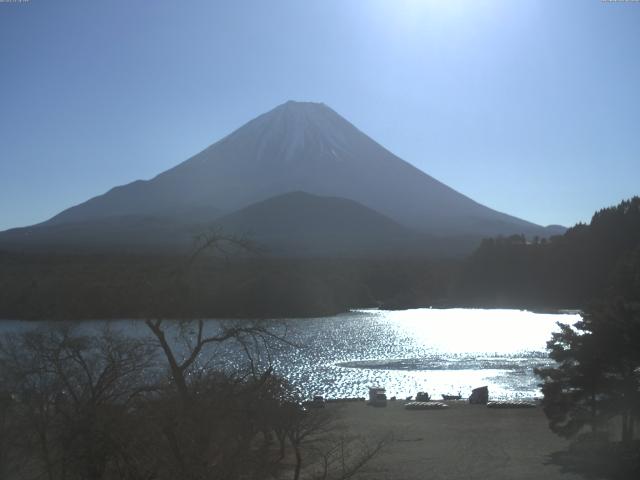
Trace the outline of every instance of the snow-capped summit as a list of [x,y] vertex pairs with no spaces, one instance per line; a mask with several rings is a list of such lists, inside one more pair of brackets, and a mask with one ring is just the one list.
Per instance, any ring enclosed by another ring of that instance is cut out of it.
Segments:
[[[257,155],[254,161],[290,161],[303,159],[301,153],[306,149],[316,148],[335,157],[337,153],[331,153],[348,147],[348,141],[345,135],[352,126],[331,109],[322,103],[289,101],[258,117],[227,137],[225,141],[253,142],[254,138],[259,138]],[[273,149],[276,145],[279,150],[276,156],[269,149]]]

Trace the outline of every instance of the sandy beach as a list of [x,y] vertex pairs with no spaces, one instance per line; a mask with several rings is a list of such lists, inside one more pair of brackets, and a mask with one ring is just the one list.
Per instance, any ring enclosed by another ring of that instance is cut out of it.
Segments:
[[357,478],[364,479],[393,479],[414,480],[445,479],[449,480],[490,479],[575,480],[583,477],[561,472],[558,466],[549,464],[551,453],[566,449],[569,443],[549,431],[542,408],[522,409],[490,409],[483,405],[470,405],[464,402],[448,402],[449,408],[445,410],[417,411],[405,410],[403,401],[390,401],[387,407],[371,407],[362,402],[347,403],[340,406],[331,405],[327,408],[339,408],[348,431],[375,439],[392,433],[392,438],[382,452],[366,466]]

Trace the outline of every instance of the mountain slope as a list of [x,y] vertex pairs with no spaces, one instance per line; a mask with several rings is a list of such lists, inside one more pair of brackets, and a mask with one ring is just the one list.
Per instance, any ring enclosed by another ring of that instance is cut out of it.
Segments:
[[258,202],[211,222],[194,222],[192,218],[181,222],[171,218],[146,215],[123,215],[71,222],[48,223],[26,228],[19,228],[0,233],[0,247],[12,250],[45,250],[65,252],[127,252],[131,253],[193,251],[198,234],[222,231],[227,235],[235,235],[251,242],[260,252],[278,256],[340,256],[357,257],[395,254],[401,256],[432,253],[440,246],[426,235],[415,232],[374,211],[351,200],[313,195],[302,192],[292,192]]
[[108,217],[103,217],[71,222],[45,223],[29,227],[11,229],[0,233],[0,249],[29,251],[34,250],[42,250],[56,252],[74,252],[79,253],[108,251],[113,252],[169,251],[182,250],[194,246],[195,231],[192,224],[180,222],[172,218],[133,214]]
[[251,205],[218,220],[215,225],[224,231],[246,236],[267,249],[272,254],[328,256],[357,256],[394,253],[402,255],[414,253],[427,248],[428,238],[402,226],[390,219],[353,201],[334,197],[323,197],[300,192],[293,192],[265,200]]
[[547,232],[542,227],[488,208],[457,192],[389,152],[324,104],[288,102],[258,117],[188,160],[148,181],[138,181],[115,188],[104,194],[62,212],[46,223],[53,224],[91,220],[110,216],[129,215],[150,215],[179,218],[184,212],[205,211],[210,208],[231,212],[265,199],[291,191],[304,191],[312,194],[350,199],[379,212],[408,227],[441,236],[458,235],[480,236],[519,233],[544,236]]

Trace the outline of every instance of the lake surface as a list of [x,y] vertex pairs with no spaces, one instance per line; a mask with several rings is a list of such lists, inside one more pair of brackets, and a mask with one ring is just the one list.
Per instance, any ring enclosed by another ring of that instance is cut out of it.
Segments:
[[[466,398],[474,387],[488,385],[491,399],[535,398],[541,395],[532,369],[551,364],[546,352],[546,343],[557,329],[556,322],[572,324],[581,319],[578,314],[542,314],[513,310],[451,309],[416,309],[401,311],[358,310],[332,317],[275,321],[270,324],[274,331],[286,332],[286,339],[300,346],[280,345],[269,350],[269,359],[276,371],[287,378],[307,396],[321,394],[328,398],[362,397],[367,395],[368,387],[374,385],[386,387],[388,396],[405,397],[424,390],[437,399],[443,394],[461,394]],[[112,327],[136,336],[148,334],[142,321],[119,320],[108,322]],[[230,368],[242,361],[242,354],[237,346],[227,345],[218,357],[220,366]],[[34,328],[34,323],[5,321],[0,326],[2,332]],[[107,322],[83,322],[81,329],[93,330]],[[208,327],[216,328],[218,321],[211,320]]]

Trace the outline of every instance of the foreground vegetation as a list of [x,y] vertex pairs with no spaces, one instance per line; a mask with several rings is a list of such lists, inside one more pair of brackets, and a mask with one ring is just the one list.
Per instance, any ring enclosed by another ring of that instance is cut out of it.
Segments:
[[561,324],[559,332],[554,334],[548,345],[550,356],[557,363],[553,366],[535,371],[542,380],[543,407],[552,431],[563,437],[573,440],[573,448],[568,452],[556,454],[557,463],[570,465],[572,470],[605,478],[637,478],[640,474],[640,444],[637,427],[640,417],[640,303],[627,301],[622,295],[596,304],[583,313],[583,320],[572,326]]
[[[261,349],[267,349],[272,341],[285,341],[255,323],[226,323],[220,331],[206,333],[203,322],[173,323],[155,319],[146,321],[151,335],[142,339],[129,338],[108,330],[87,336],[66,326],[4,337],[0,343],[0,478],[104,480],[179,479],[190,480],[216,478],[233,479],[274,478],[345,479],[350,477],[380,450],[382,441],[369,443],[336,429],[335,409],[305,409],[294,390],[274,375],[269,367],[258,368]],[[238,342],[247,353],[246,364],[229,371],[209,367],[221,353],[218,348],[228,342]]]

